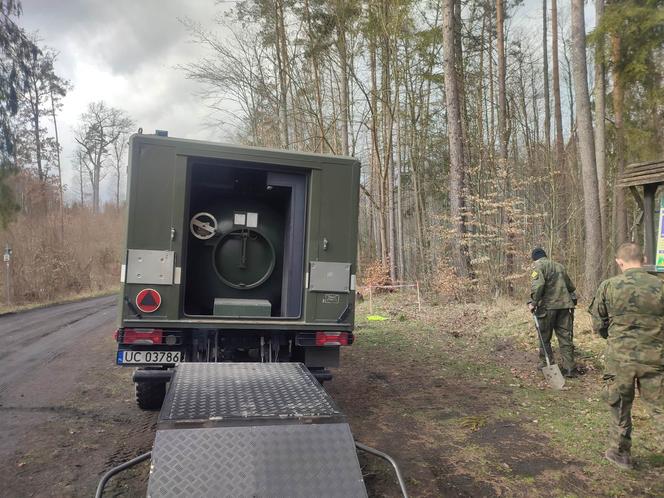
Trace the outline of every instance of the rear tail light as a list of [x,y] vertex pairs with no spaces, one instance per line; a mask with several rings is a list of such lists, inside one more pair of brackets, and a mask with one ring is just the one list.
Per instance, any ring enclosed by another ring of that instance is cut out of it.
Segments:
[[145,344],[149,345],[154,344],[162,344],[164,336],[162,329],[137,329],[125,328],[121,335],[121,342],[124,344]]
[[345,346],[349,344],[349,334],[346,332],[316,332],[316,346]]

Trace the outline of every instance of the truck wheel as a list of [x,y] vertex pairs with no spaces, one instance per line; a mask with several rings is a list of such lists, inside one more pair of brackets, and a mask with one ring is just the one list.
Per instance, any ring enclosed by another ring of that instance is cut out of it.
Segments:
[[332,380],[332,375],[329,370],[324,368],[320,368],[308,367],[311,374],[315,377],[318,382],[322,385],[327,381]]
[[157,410],[161,408],[166,392],[166,383],[156,382],[135,382],[135,393],[137,405],[144,410]]

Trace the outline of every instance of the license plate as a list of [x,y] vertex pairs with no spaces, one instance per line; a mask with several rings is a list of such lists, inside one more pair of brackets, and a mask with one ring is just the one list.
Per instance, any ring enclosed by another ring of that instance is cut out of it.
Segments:
[[117,364],[173,364],[181,361],[181,352],[177,351],[118,351],[117,360]]

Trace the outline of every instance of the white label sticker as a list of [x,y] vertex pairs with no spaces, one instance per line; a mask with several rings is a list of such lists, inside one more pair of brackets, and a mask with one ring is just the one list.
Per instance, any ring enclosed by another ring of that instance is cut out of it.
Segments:
[[258,213],[249,212],[247,213],[246,222],[246,226],[250,228],[256,228],[258,225]]
[[246,214],[244,213],[235,213],[234,216],[234,224],[236,225],[240,225],[244,226],[246,223]]
[[125,283],[126,265],[122,263],[121,268],[120,283]]
[[174,277],[174,284],[179,285],[181,282],[181,267],[177,267],[175,268]]

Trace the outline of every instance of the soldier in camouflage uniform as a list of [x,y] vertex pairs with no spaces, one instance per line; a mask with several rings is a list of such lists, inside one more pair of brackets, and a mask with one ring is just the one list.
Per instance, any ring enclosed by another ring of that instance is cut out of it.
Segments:
[[[562,373],[567,377],[576,377],[576,372],[574,356],[573,329],[574,310],[576,303],[575,287],[562,265],[549,259],[542,248],[537,248],[532,251],[533,264],[531,274],[531,300],[529,304],[530,310],[537,315],[540,326],[540,330],[549,358],[553,362],[553,354],[551,346],[551,340],[554,330],[557,337],[563,365]],[[545,361],[544,352],[540,343],[540,368],[546,365]]]
[[599,287],[589,309],[592,316],[593,329],[608,341],[605,357],[605,396],[610,408],[614,426],[609,448],[604,455],[607,459],[623,468],[632,468],[631,451],[631,438],[632,428],[631,409],[635,394],[635,384],[639,389],[641,398],[651,409],[659,431],[664,427],[664,282],[657,277],[648,273],[642,268],[643,252],[637,244],[627,243],[620,246],[616,255],[616,262],[622,271],[621,275],[605,280]]

